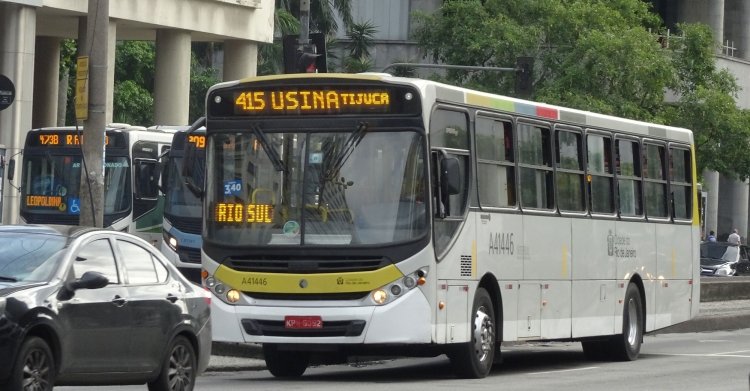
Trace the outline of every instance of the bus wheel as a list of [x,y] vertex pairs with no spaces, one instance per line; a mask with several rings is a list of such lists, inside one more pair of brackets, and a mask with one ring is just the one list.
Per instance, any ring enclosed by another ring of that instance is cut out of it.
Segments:
[[277,348],[277,346],[269,344],[263,344],[263,352],[266,365],[271,374],[276,377],[287,378],[293,378],[302,376],[309,364],[309,354],[304,352],[282,351]]
[[496,350],[496,327],[494,309],[489,295],[484,288],[479,288],[475,296],[471,316],[471,338],[470,342],[462,344],[449,354],[451,363],[457,376],[464,378],[485,378],[491,370]]
[[639,290],[635,284],[630,283],[627,289],[624,302],[622,334],[613,336],[610,342],[611,348],[612,358],[621,361],[632,361],[638,358],[643,338],[643,327],[644,323],[643,318],[643,306]]
[[36,390],[45,391],[53,389],[55,373],[55,365],[52,353],[47,343],[41,338],[32,336],[24,341],[15,360],[14,368],[11,374],[8,385],[10,390]]

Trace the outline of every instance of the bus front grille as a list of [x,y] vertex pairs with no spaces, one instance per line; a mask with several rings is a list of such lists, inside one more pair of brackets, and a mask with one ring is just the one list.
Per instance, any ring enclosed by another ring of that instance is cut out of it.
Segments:
[[181,262],[187,263],[191,263],[200,264],[201,262],[201,255],[200,248],[180,248],[178,251],[179,257]]
[[228,267],[241,272],[291,273],[329,273],[360,272],[375,271],[391,263],[387,258],[374,258],[332,257],[324,259],[273,258],[267,257],[252,259],[230,258],[223,263]]
[[241,323],[244,329],[247,334],[260,336],[291,337],[355,337],[361,335],[367,323],[363,320],[341,321],[323,321],[322,328],[314,329],[293,329],[285,328],[285,321],[276,321],[252,319],[242,319]]
[[256,292],[242,292],[246,295],[258,300],[284,300],[307,301],[320,301],[335,300],[339,301],[346,300],[361,300],[367,296],[370,292],[357,292],[335,293],[302,294],[269,293]]

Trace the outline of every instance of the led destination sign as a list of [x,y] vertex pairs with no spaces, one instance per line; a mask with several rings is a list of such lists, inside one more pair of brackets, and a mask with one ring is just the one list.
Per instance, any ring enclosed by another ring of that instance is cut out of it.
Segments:
[[188,142],[192,144],[198,149],[205,149],[205,140],[206,140],[204,135],[189,135],[188,138]]
[[266,204],[252,204],[230,203],[217,203],[214,209],[214,221],[218,223],[273,223],[273,206]]
[[[42,133],[37,135],[38,145],[47,146],[56,146],[65,147],[76,146],[80,146],[82,142],[82,136],[75,134],[46,134]],[[105,143],[109,146],[109,138],[107,135],[105,138]]]
[[209,94],[208,117],[283,117],[325,115],[420,115],[421,105],[418,92],[414,87],[384,83],[358,83],[354,80],[347,84],[338,79],[330,83],[317,81],[301,84],[281,84],[256,83],[250,82],[213,91]]
[[300,89],[298,90],[274,90],[248,91],[236,92],[234,98],[235,112],[245,114],[293,114],[316,113],[356,113],[371,112],[384,113],[390,110],[391,97],[388,91],[337,90],[327,89],[316,90],[312,89]]

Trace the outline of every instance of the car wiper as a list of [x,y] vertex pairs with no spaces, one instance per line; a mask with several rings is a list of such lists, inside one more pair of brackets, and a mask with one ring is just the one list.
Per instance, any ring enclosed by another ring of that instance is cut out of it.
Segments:
[[256,123],[250,127],[256,137],[260,142],[262,147],[271,161],[276,171],[286,171],[280,157],[275,149],[271,145],[267,137]]
[[0,281],[7,282],[18,282],[18,279],[13,277],[8,276],[4,276],[0,275]]
[[330,165],[326,170],[324,174],[324,180],[329,181],[335,176],[364,137],[368,128],[368,124],[364,122],[361,122],[344,143],[342,147],[332,160]]

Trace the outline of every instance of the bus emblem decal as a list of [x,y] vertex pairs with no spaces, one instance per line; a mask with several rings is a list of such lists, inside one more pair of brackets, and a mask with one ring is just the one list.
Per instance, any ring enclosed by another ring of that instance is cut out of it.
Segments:
[[302,278],[299,282],[299,287],[304,289],[305,288],[309,285],[308,284],[307,280],[303,279]]

